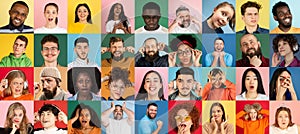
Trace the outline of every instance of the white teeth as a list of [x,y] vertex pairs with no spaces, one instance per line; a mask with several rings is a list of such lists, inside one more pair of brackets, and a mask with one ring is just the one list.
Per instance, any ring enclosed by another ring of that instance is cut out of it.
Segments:
[[284,20],[287,24],[288,23],[290,22],[290,19],[288,18]]
[[20,21],[16,19],[14,20],[16,23],[20,23]]

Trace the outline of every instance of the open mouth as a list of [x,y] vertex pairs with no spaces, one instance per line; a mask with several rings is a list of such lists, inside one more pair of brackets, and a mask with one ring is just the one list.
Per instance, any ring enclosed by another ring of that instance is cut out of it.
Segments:
[[284,19],[285,24],[286,23],[290,23],[291,19],[289,18],[285,18],[287,19]]
[[18,19],[14,19],[15,24],[16,23],[19,23],[22,22]]
[[255,86],[250,86],[251,89],[255,88],[253,87]]
[[53,18],[48,18],[48,22],[49,20],[50,22],[54,20]]

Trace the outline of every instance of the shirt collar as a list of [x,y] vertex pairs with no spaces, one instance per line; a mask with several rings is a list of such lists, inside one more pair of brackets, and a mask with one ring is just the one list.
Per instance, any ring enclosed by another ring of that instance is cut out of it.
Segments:
[[13,25],[11,21],[10,19],[9,28],[8,26],[9,30],[13,30],[17,29],[18,31],[22,32],[24,28],[24,24],[23,24],[19,26],[18,27]]

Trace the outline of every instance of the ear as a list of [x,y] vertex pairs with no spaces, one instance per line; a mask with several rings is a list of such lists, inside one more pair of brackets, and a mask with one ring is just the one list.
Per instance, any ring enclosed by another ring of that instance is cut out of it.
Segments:
[[277,18],[277,16],[273,16],[274,20],[277,21],[278,21]]
[[243,21],[246,21],[243,19],[245,19],[243,15],[241,16]]
[[259,40],[258,42],[258,46],[261,47],[261,44]]

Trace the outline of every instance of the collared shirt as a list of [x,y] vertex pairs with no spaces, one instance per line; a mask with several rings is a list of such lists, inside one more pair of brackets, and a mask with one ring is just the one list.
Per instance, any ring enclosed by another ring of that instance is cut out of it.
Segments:
[[91,62],[88,58],[86,62],[86,60],[79,59],[81,58],[75,58],[77,59],[72,62],[68,64],[68,67],[72,67],[70,68],[75,67],[98,67],[98,65],[96,63],[92,62]]
[[[102,100],[101,97],[91,92],[90,92],[92,96],[92,100]],[[78,100],[78,92],[73,96],[68,98],[68,100]]]
[[[294,57],[293,61],[286,67],[300,67],[300,61],[296,58],[298,57]],[[285,61],[286,60],[282,61],[279,65],[279,67],[285,67]]]
[[0,33],[33,33],[34,29],[32,27],[22,24],[21,26],[17,27],[13,26],[11,23],[7,25],[0,28]]
[[9,55],[3,58],[2,59],[0,63],[0,67],[31,67],[32,65],[32,64],[31,60],[27,57],[25,53],[23,53],[21,57],[17,58],[15,57],[13,53],[10,53]]
[[[177,91],[176,91],[170,95],[168,96],[168,100],[176,100],[179,94],[179,90],[177,88]],[[196,95],[195,94],[193,91],[190,91],[190,99],[188,100],[201,100],[202,98],[203,97],[199,97]]]
[[157,129],[157,125],[155,121],[155,119],[151,119],[146,115],[140,120],[138,128],[138,134],[152,134],[152,132],[153,132]]
[[271,33],[300,33],[300,28],[293,27],[292,26],[288,32],[284,32],[278,27],[274,28],[276,29],[271,30],[270,34]]
[[[236,62],[236,67],[253,67],[255,66],[251,65],[249,59],[245,58],[246,59],[241,59],[237,61]],[[260,66],[261,67],[269,67],[269,59],[264,57],[265,56],[261,56],[261,60],[262,62]]]
[[254,99],[247,99],[246,96],[246,92],[244,92],[240,95],[236,96],[236,100],[269,100],[269,97],[264,94],[262,94],[258,93],[257,97]]
[[[256,31],[252,32],[255,34],[262,33],[269,33],[269,30],[264,28],[259,27],[259,25],[257,25],[257,27]],[[249,33],[246,28],[246,25],[244,29],[244,30],[239,31],[236,33],[241,34],[249,34]]]

